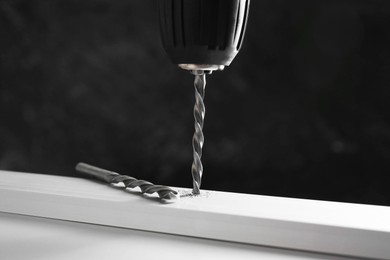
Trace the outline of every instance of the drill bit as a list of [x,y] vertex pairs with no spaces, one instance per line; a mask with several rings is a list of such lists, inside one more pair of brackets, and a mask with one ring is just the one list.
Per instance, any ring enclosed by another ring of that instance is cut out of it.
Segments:
[[193,110],[195,122],[194,121],[195,131],[192,139],[193,153],[193,162],[191,170],[193,181],[193,194],[200,194],[201,179],[203,172],[203,166],[201,161],[202,153],[202,149],[204,142],[203,128],[204,122],[205,111],[204,98],[205,94],[206,78],[204,70],[194,70],[190,72],[195,76],[194,86],[195,88],[195,105]]
[[100,168],[84,163],[78,163],[76,166],[76,170],[83,173],[96,178],[107,183],[112,184],[123,183],[126,188],[134,188],[138,187],[141,189],[141,193],[146,194],[152,194],[156,192],[160,198],[164,201],[173,201],[179,198],[179,193],[176,191],[166,186],[160,185],[154,185],[154,184],[144,180],[139,180],[129,176],[125,175],[121,175],[115,172],[110,171]]

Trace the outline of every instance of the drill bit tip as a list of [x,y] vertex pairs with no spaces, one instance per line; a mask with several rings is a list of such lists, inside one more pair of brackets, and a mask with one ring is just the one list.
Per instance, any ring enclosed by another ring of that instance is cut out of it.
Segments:
[[84,163],[78,163],[76,166],[76,170],[90,176],[110,184],[124,183],[125,188],[134,188],[139,187],[142,194],[150,194],[157,193],[160,198],[163,202],[172,202],[176,201],[179,197],[179,193],[169,187],[161,185],[154,185],[153,183],[143,180],[139,180],[130,176],[125,175],[121,175],[115,172],[110,171],[100,168]]

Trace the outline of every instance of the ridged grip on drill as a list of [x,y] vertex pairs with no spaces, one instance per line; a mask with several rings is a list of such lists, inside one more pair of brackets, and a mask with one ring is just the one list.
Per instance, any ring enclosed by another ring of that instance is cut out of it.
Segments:
[[193,179],[193,194],[200,194],[200,190],[201,182],[203,171],[203,166],[201,161],[202,153],[202,148],[204,143],[203,126],[204,125],[205,109],[204,101],[206,81],[205,75],[203,71],[194,71],[192,72],[195,76],[194,86],[195,88],[195,98],[194,115],[195,123],[194,121],[195,131],[192,141],[193,149],[193,162],[191,170],[192,175]]
[[250,0],[157,0],[158,6],[160,28],[163,46],[174,64],[206,64],[223,65],[228,66],[232,61],[240,49],[243,41],[249,10]]
[[111,184],[123,183],[126,188],[134,188],[139,187],[142,193],[150,194],[157,193],[160,198],[166,200],[170,200],[174,199],[178,197],[178,192],[166,186],[160,185],[154,185],[153,183],[143,180],[139,180],[130,176],[124,175],[119,175],[118,173],[99,168],[88,164],[82,163],[78,163],[76,167],[76,171],[82,172],[90,176],[92,176],[105,182]]

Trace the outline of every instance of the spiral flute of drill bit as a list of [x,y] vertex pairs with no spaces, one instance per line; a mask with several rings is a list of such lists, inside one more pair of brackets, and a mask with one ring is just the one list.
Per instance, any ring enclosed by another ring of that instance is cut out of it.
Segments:
[[195,123],[194,121],[195,130],[192,141],[193,151],[193,162],[191,170],[193,181],[193,194],[200,194],[201,179],[203,172],[203,166],[201,161],[202,153],[202,149],[204,142],[203,127],[204,123],[205,111],[204,99],[205,93],[206,79],[204,71],[200,70],[192,71],[195,76],[194,86],[195,88],[195,98],[194,115]]
[[110,184],[117,184],[122,182],[126,188],[132,188],[140,187],[141,193],[148,194],[152,194],[156,192],[161,199],[168,201],[172,201],[178,198],[179,196],[178,192],[166,186],[160,185],[154,185],[153,183],[143,180],[139,180],[129,176],[125,175],[119,175],[118,173],[110,171],[100,168],[84,163],[78,163],[76,166],[76,170],[83,173],[96,178]]

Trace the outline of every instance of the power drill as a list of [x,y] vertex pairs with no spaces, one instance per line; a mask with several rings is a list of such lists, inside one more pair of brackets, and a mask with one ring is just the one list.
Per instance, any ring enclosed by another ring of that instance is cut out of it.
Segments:
[[201,179],[203,174],[203,166],[201,160],[204,141],[203,128],[205,112],[204,100],[206,81],[206,74],[210,74],[216,70],[223,70],[225,66],[229,66],[241,47],[245,32],[248,16],[250,0],[157,0],[161,35],[163,46],[172,62],[181,68],[190,71],[195,77],[194,85],[195,89],[195,104],[194,108],[195,130],[192,141],[193,151],[193,162],[191,170],[193,182],[193,195],[200,194]]

